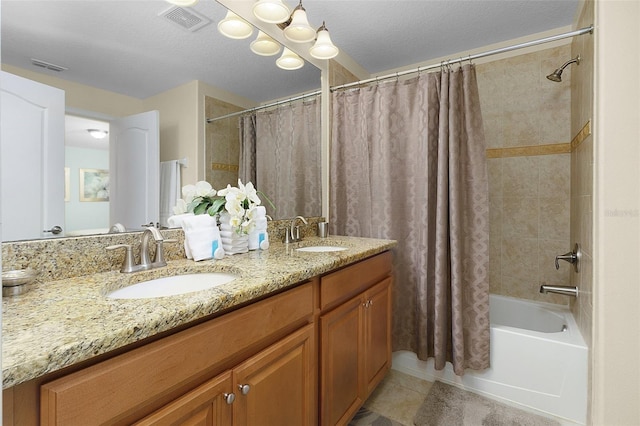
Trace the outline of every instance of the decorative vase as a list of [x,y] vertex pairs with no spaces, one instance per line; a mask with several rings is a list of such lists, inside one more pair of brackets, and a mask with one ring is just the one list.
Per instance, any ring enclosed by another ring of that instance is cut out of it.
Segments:
[[227,212],[220,213],[220,232],[222,241],[222,245],[226,255],[230,255],[244,253],[248,252],[249,238],[248,234],[238,234],[235,229],[232,228],[230,224],[230,216]]

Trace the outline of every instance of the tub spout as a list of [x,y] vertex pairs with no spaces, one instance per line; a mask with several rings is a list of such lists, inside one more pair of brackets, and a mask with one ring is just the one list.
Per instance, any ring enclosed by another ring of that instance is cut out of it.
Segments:
[[540,293],[546,294],[549,293],[553,293],[565,295],[575,297],[577,297],[578,293],[578,288],[574,286],[564,286],[544,285],[540,285]]

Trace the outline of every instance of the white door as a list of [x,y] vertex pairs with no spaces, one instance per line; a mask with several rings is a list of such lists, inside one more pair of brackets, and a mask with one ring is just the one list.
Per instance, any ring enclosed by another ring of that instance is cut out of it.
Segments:
[[112,226],[117,223],[122,224],[128,230],[139,230],[142,226],[151,222],[155,223],[159,221],[159,111],[154,111],[147,112],[113,120],[110,124],[110,222]]
[[52,236],[54,227],[64,225],[64,138],[65,92],[61,90],[1,71],[0,79],[0,202],[2,233],[2,239],[8,241],[39,238]]

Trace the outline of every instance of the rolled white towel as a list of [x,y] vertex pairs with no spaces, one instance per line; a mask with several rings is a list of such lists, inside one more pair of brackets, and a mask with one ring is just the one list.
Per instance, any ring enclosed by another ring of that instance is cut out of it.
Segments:
[[[185,228],[182,226],[184,218],[194,216],[194,213],[186,213],[184,214],[175,215],[168,217],[167,221],[169,228],[178,228],[180,227]],[[187,242],[186,237],[184,243],[185,254],[188,259],[192,259],[193,257]]]
[[169,228],[179,228],[182,226],[182,222],[185,217],[194,216],[194,214],[192,213],[187,213],[183,214],[175,215],[169,217],[167,220]]
[[213,258],[219,259],[223,258],[225,254],[215,218],[206,214],[201,215],[194,215],[190,217],[185,217],[182,221],[182,226],[185,233],[185,243],[188,247],[195,261],[203,260]]
[[220,232],[220,234],[222,238],[231,239],[235,231],[226,231],[221,229]]

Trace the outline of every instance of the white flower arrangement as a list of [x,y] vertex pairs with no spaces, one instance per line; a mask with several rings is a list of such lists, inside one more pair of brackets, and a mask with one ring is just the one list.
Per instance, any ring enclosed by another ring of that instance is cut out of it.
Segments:
[[217,191],[206,181],[200,181],[193,185],[187,185],[182,188],[182,194],[183,198],[178,200],[174,210],[174,214],[192,213],[197,215],[206,213],[212,216],[218,215],[224,212],[228,213],[230,217],[229,221],[232,228],[240,235],[251,233],[255,226],[255,211],[257,206],[261,205],[261,201],[256,190],[251,182],[245,184],[239,179],[237,188],[230,185]]

